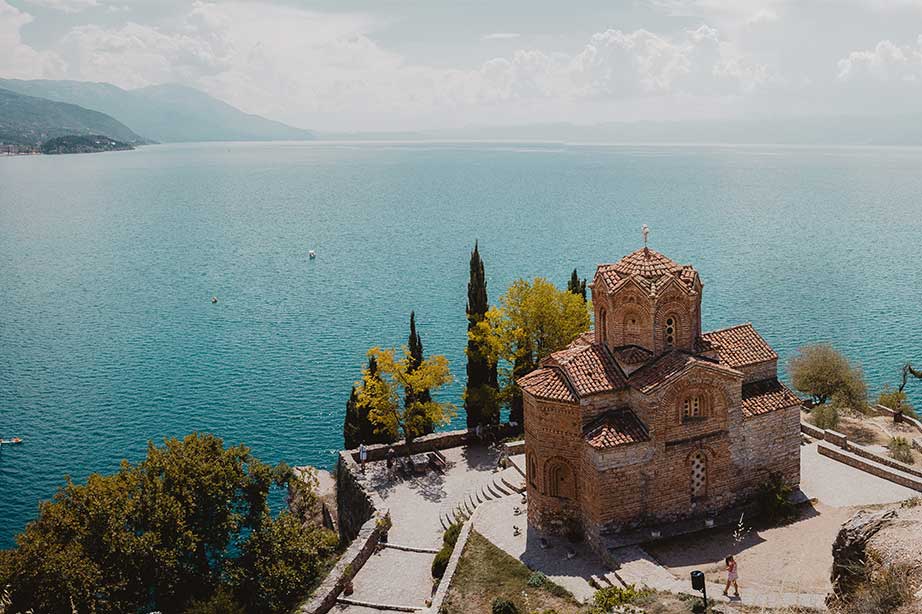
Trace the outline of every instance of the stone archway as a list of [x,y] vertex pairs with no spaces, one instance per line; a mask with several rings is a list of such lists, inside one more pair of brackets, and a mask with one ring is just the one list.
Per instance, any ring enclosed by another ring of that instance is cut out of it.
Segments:
[[571,499],[575,499],[577,494],[577,480],[576,475],[568,461],[559,457],[550,459],[547,463],[547,468],[545,474],[546,493],[551,496]]

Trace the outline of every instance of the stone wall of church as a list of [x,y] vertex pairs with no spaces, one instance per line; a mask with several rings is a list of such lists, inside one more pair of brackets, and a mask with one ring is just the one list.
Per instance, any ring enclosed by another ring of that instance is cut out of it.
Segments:
[[755,488],[773,472],[780,472],[787,483],[795,487],[800,481],[800,445],[801,441],[800,422],[800,408],[796,406],[762,415],[744,418],[739,436],[733,444],[742,450],[746,464],[741,468],[745,475],[750,476],[750,482],[746,487]]
[[773,379],[777,377],[777,359],[746,366],[737,369],[744,374],[744,383],[750,383],[769,379]]

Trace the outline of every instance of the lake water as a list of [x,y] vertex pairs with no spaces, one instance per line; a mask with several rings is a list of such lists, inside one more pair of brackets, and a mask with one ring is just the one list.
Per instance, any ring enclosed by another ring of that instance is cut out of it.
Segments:
[[[695,265],[705,283],[703,313],[706,330],[751,320],[784,359],[806,342],[830,341],[863,365],[874,392],[885,382],[897,383],[902,362],[922,359],[922,150],[889,148],[668,147],[397,143],[273,143],[152,146],[119,154],[0,158],[0,437],[22,436],[27,443],[0,451],[0,547],[6,547],[68,474],[78,481],[143,457],[147,441],[199,431],[215,432],[229,443],[246,442],[262,460],[330,466],[340,445],[345,402],[369,346],[405,343],[409,311],[415,309],[426,352],[447,354],[458,381],[443,396],[459,403],[464,378],[465,306],[469,251],[480,240],[492,301],[517,277],[545,276],[563,286],[574,267],[590,278],[596,263],[614,261],[641,245],[640,225],[651,226],[650,246],[681,262]],[[912,383],[911,397],[922,406],[922,383]]]

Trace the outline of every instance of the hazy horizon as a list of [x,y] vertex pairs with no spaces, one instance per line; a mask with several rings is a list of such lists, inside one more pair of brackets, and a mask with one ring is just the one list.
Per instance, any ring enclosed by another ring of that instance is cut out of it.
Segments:
[[593,0],[578,5],[537,5],[518,0],[497,5],[481,0],[438,5],[396,0],[196,2],[120,0],[0,0],[0,78],[69,79],[110,83],[128,89],[173,82],[197,88],[245,111],[321,132],[422,131],[567,123],[583,126],[602,123],[887,116],[914,113],[922,99],[922,0],[860,0],[797,2],[782,0],[635,0],[616,4]]

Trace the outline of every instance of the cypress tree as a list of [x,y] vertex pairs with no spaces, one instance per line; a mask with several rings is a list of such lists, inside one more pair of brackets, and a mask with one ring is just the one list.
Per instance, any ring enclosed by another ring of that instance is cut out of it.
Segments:
[[572,294],[580,295],[585,303],[587,299],[586,288],[586,279],[580,279],[576,268],[572,272],[567,289]]
[[[354,385],[347,403],[343,429],[344,443],[346,449],[356,449],[361,442],[367,444],[390,443],[395,440],[386,433],[375,433],[375,426],[369,419],[369,407],[359,402],[357,389]],[[375,357],[371,356],[368,363],[368,373],[375,378],[377,371],[377,363]]]
[[[418,368],[423,361],[424,357],[423,345],[415,324],[415,312],[411,311],[410,320],[410,330],[408,340],[409,358],[408,371],[411,372]],[[405,396],[405,407],[409,408],[412,403],[416,402],[423,403],[427,403],[431,401],[431,395],[428,389],[417,391],[407,388]],[[432,433],[434,430],[434,426],[430,420],[425,420],[421,431],[414,436],[418,436]]]
[[[467,346],[467,381],[464,399],[467,427],[472,429],[478,425],[498,424],[499,414],[496,402],[498,390],[497,364],[491,364],[476,343],[469,339]],[[480,256],[477,241],[470,257],[470,274],[468,286],[467,315],[469,332],[483,319],[489,307],[483,261]]]

